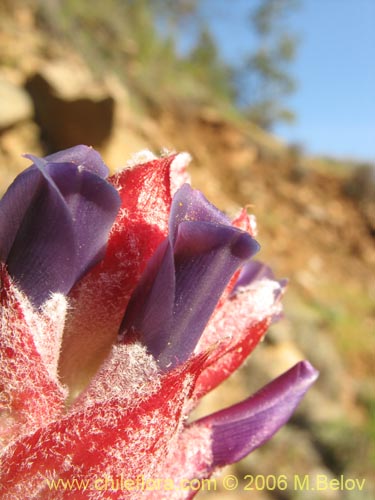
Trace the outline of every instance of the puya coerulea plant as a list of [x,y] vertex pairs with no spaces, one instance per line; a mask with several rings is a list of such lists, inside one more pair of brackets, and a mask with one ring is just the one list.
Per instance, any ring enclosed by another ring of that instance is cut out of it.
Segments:
[[[201,398],[239,368],[280,313],[285,282],[276,280],[268,266],[251,259],[258,250],[254,219],[243,210],[232,222],[189,183],[185,168],[190,156],[186,154],[172,154],[159,159],[146,152],[111,178],[99,154],[89,147],[79,146],[42,158],[27,156],[33,164],[17,177],[0,202],[1,320],[0,343],[0,438],[2,445],[0,469],[0,498],[8,500],[41,499],[85,499],[192,498],[197,492],[180,486],[182,481],[207,478],[222,467],[237,461],[265,442],[287,421],[318,373],[307,361],[300,362],[245,401],[195,421],[186,420]],[[159,491],[135,488],[149,478],[158,478],[164,486]],[[122,477],[122,485],[105,492],[98,481]],[[85,481],[67,489],[65,480]]]

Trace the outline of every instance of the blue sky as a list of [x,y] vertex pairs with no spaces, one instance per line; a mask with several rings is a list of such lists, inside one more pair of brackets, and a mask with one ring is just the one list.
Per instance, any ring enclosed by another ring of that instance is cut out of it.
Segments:
[[[287,141],[301,143],[309,153],[371,161],[375,161],[375,0],[300,0],[300,7],[290,20],[290,24],[300,38],[299,51],[291,69],[298,83],[297,91],[287,102],[297,115],[297,122],[293,125],[278,125],[275,129],[275,133]],[[209,20],[214,34],[221,48],[223,58],[235,65],[240,63],[253,46],[254,42],[249,29],[248,11],[256,2],[252,0],[214,0],[202,3],[202,9]]]

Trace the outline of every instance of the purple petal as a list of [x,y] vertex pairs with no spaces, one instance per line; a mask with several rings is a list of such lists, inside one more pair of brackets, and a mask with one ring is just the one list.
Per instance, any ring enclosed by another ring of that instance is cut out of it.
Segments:
[[177,233],[177,229],[180,223],[184,221],[204,221],[224,225],[230,225],[230,221],[224,214],[208,201],[200,191],[192,189],[190,185],[184,184],[175,194],[171,208],[169,223],[169,232],[172,243],[174,243]]
[[[184,186],[173,200],[171,214],[171,220],[180,222],[173,229],[169,239],[149,263],[144,275],[129,304],[120,331],[125,336],[135,332],[157,360],[162,369],[170,369],[185,361],[192,353],[223,291],[235,271],[259,249],[257,242],[248,234],[230,225],[223,216],[204,199],[189,187]],[[202,217],[202,221],[197,221],[193,218]],[[186,196],[182,202],[181,192]],[[218,223],[218,219],[226,223]]]
[[[248,286],[255,282],[263,279],[267,279],[276,281],[274,274],[270,267],[258,261],[252,261],[245,264],[242,268],[239,276],[236,282],[232,292],[231,297],[235,296],[239,288]],[[275,291],[275,300],[279,297],[287,285],[288,281],[287,279],[278,280],[280,287],[279,291]]]
[[101,260],[104,255],[109,232],[119,208],[119,197],[116,190],[103,179],[90,171],[82,169],[68,162],[67,164],[48,164],[46,170],[64,199],[70,213],[74,231],[76,260],[75,282],[94,265]]
[[235,289],[239,287],[247,286],[251,283],[265,278],[273,280],[275,279],[274,275],[271,269],[266,265],[258,261],[253,261],[244,265],[242,269],[235,285]]
[[156,353],[166,348],[169,337],[168,332],[170,331],[174,304],[175,278],[173,259],[173,251],[167,238],[158,248],[150,260],[140,281],[129,302],[120,330],[120,338],[130,342],[140,338],[148,347],[149,351],[157,357]]
[[[48,163],[43,159],[31,157],[35,164],[18,176],[0,202],[0,255],[2,260],[6,262],[10,273],[37,308],[54,292],[68,293],[76,281],[101,258],[110,229],[119,207],[119,196],[115,189],[100,177],[87,169],[72,163],[58,164]],[[93,170],[98,171],[98,167],[94,165]]]
[[176,283],[172,327],[170,333],[170,346],[158,355],[159,361],[162,367],[173,366],[186,360],[193,351],[220,297],[233,274],[243,262],[251,257],[259,248],[257,243],[249,235],[230,226],[218,226],[205,222],[182,222],[179,227],[174,251]]
[[[74,233],[70,215],[63,199],[39,171],[33,169],[20,175],[9,189],[1,201],[1,219],[17,221],[17,225],[8,225],[1,224],[1,233],[2,247],[7,247],[7,252],[2,252],[2,257],[7,264],[9,272],[36,307],[40,306],[44,300],[48,298],[51,291],[62,292],[69,290],[73,280],[76,265],[74,250]],[[32,196],[22,197],[22,192],[29,187]],[[7,242],[12,242],[10,247]]]
[[213,458],[212,467],[228,465],[241,459],[260,446],[274,435],[280,427],[284,425],[290,417],[309,387],[314,383],[318,376],[318,372],[306,361],[302,361],[280,376],[248,399],[236,405],[199,420],[195,424],[210,427],[212,432],[212,454]]
[[105,179],[109,173],[109,169],[104,163],[99,153],[94,149],[85,145],[80,145],[49,155],[43,159],[48,163],[72,163],[77,166],[80,166]]
[[20,174],[15,181],[8,189],[0,201],[0,260],[5,263],[17,235],[17,230],[21,223],[26,213],[28,208],[40,186],[43,182],[43,177],[38,170],[29,168]]

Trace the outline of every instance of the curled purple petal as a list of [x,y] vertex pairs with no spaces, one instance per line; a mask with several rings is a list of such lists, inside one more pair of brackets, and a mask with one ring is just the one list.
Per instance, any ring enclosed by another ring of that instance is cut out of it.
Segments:
[[162,366],[174,365],[175,359],[179,362],[185,361],[193,351],[223,291],[234,273],[243,262],[251,257],[258,249],[257,243],[247,234],[229,226],[218,226],[204,222],[182,222],[179,227],[174,252],[174,257],[176,284],[172,326],[170,334],[170,347],[159,355]]
[[[77,165],[73,163],[51,163],[43,159],[31,157],[34,164],[17,177],[0,202],[0,257],[7,265],[10,273],[33,304],[38,307],[54,292],[68,293],[76,281],[101,258],[110,229],[119,207],[119,197],[117,191],[96,173],[99,169],[98,164],[93,166],[94,173],[90,171],[90,166]],[[78,158],[82,157],[82,148],[80,146]],[[73,151],[69,150],[69,157],[73,156]]]
[[249,234],[231,226],[223,215],[210,205],[203,196],[185,185],[177,193],[172,203],[169,238],[150,262],[141,281],[128,306],[120,332],[124,336],[135,332],[157,360],[162,369],[170,369],[187,360],[194,349],[223,291],[235,271],[259,249],[259,245]]
[[179,224],[185,221],[201,221],[210,222],[215,224],[230,225],[230,221],[224,214],[208,201],[200,191],[192,189],[190,185],[184,184],[176,193],[173,199],[169,221],[169,232],[172,243],[174,243],[177,235],[177,231]]
[[109,171],[108,167],[104,163],[99,153],[94,149],[85,145],[79,145],[47,156],[43,159],[48,163],[72,163],[77,166],[81,166],[83,168],[88,170],[92,173],[104,178],[108,177]]
[[46,170],[62,195],[69,210],[74,232],[76,260],[75,282],[81,277],[104,256],[108,235],[119,207],[119,198],[116,190],[98,175],[86,169],[78,167],[70,163],[63,164],[48,164]]
[[302,361],[277,378],[248,399],[236,405],[199,420],[195,424],[211,428],[212,444],[212,467],[224,466],[238,461],[272,437],[288,420],[306,392],[318,377],[318,372],[306,361]]

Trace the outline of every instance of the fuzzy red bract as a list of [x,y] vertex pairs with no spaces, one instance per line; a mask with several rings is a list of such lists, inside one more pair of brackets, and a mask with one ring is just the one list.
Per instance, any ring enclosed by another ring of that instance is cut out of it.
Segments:
[[104,259],[87,275],[77,285],[71,293],[70,302],[72,310],[67,319],[60,363],[60,373],[65,383],[69,385],[76,384],[83,377],[82,384],[87,383],[87,379],[98,367],[116,338],[123,315],[130,297],[150,257],[167,234],[169,212],[172,198],[171,187],[171,165],[176,156],[172,155],[166,158],[145,163],[133,168],[126,169],[110,178],[110,182],[119,192],[121,199],[121,206],[110,235]]

